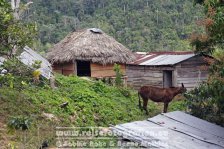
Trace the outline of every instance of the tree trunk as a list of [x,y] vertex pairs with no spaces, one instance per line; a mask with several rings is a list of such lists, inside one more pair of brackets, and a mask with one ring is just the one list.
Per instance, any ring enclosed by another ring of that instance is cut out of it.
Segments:
[[19,20],[19,10],[20,0],[11,0],[11,7],[13,11],[13,15],[16,20]]

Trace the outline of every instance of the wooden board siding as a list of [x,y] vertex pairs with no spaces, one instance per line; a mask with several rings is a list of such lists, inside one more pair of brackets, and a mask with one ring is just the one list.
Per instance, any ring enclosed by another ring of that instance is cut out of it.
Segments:
[[128,76],[127,80],[127,84],[135,89],[139,89],[141,86],[148,85],[160,87],[164,86],[163,85],[163,71],[161,69],[157,69],[150,67],[146,67],[137,65],[128,65],[126,71],[126,75]]
[[75,70],[74,71],[75,67],[73,62],[66,62],[68,63],[56,64],[57,63],[53,64],[52,68],[53,66],[53,71],[67,76],[71,74],[74,74]]
[[184,83],[185,87],[189,90],[192,89],[197,86],[202,82],[207,80],[208,76],[208,71],[204,68],[208,68],[208,65],[203,56],[195,56],[180,63],[173,66],[152,66],[132,65],[128,65],[126,70],[126,74],[128,77],[127,81],[128,85],[134,87],[135,89],[139,89],[140,87],[144,85],[148,85],[160,87],[163,87],[164,82],[163,81],[163,72],[164,70],[168,70],[173,71],[172,76],[172,81],[173,86],[181,86],[181,83]]
[[[102,65],[93,63],[91,63],[91,77],[99,78],[102,77],[111,77],[115,76],[115,73],[113,69],[114,65],[104,65],[106,66]],[[122,75],[126,75],[125,65],[121,65],[121,72],[124,74]]]
[[189,90],[192,89],[197,86],[202,82],[207,80],[208,75],[208,71],[203,68],[209,67],[208,66],[206,62],[203,57],[196,56],[196,57],[191,58],[181,63],[176,65],[176,84],[177,86],[181,86],[181,83],[184,83],[185,87]]

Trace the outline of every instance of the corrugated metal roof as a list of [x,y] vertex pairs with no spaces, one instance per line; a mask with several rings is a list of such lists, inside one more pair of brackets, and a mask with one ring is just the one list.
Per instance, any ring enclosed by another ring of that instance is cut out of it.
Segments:
[[142,65],[151,66],[170,65],[174,65],[178,63],[188,59],[195,56],[196,55],[192,52],[154,52],[143,55],[143,54],[140,55],[136,53],[138,55],[136,60],[133,62],[129,64],[132,64]]
[[141,63],[140,65],[173,65],[185,60],[190,58],[196,55],[192,54],[189,54],[187,55],[161,55],[157,56],[154,58]]
[[42,61],[41,66],[42,67],[37,70],[40,70],[42,76],[43,76],[48,79],[49,79],[52,74],[52,70],[51,65],[48,61],[39,54],[27,46],[24,49],[24,53],[23,51],[19,57],[20,61],[24,63],[26,65],[30,67],[32,67],[32,65],[35,61],[39,60],[37,61]]
[[160,114],[154,117],[147,120],[141,121],[137,121],[129,123],[117,125],[114,127],[112,127],[112,130],[117,133],[124,138],[132,141],[140,143],[144,147],[164,148],[181,149],[211,149],[209,148],[216,149],[224,149],[224,128],[201,119],[195,117],[180,111],[170,112],[171,113]]

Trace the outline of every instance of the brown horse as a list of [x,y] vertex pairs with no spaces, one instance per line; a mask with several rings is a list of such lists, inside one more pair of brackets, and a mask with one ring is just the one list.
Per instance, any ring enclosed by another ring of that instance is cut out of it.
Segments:
[[150,86],[144,86],[140,88],[138,92],[139,102],[139,108],[142,109],[141,105],[140,96],[143,100],[143,108],[146,112],[146,114],[149,114],[147,108],[148,100],[150,99],[155,102],[162,102],[164,103],[164,107],[163,112],[166,113],[167,111],[168,106],[169,102],[171,102],[174,97],[178,94],[186,92],[186,88],[184,86],[182,82],[182,87],[176,87],[162,88]]

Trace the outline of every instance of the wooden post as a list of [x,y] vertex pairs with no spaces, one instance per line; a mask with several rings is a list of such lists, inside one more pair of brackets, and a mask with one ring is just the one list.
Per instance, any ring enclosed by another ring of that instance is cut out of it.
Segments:
[[73,61],[74,67],[74,75],[78,76],[77,75],[77,64],[76,60]]
[[177,70],[176,68],[173,72],[173,77],[172,75],[173,79],[173,86],[176,87],[177,87],[177,76],[178,78],[177,74]]
[[127,76],[122,76],[122,82],[123,80],[122,86],[127,87]]
[[56,77],[52,76],[50,78],[50,85],[52,89],[55,89],[56,88],[55,83],[55,78]]

